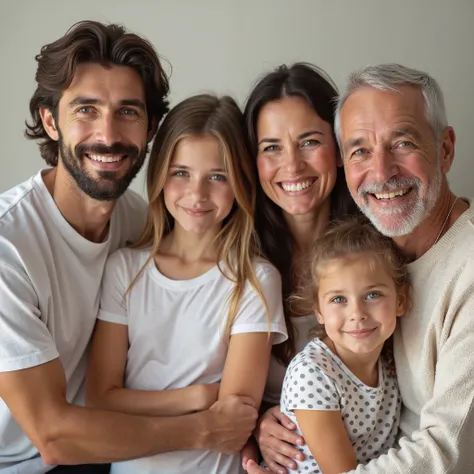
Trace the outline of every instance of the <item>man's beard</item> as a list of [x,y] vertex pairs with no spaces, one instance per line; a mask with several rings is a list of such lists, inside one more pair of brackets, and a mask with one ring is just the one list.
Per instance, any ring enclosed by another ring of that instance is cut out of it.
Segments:
[[[61,132],[59,136],[58,144],[60,156],[66,169],[75,181],[80,190],[95,200],[105,201],[118,199],[127,189],[141,168],[144,163],[147,151],[145,146],[141,151],[135,145],[127,145],[117,142],[109,146],[100,143],[94,144],[79,144],[73,149],[65,145]],[[115,171],[97,171],[99,178],[94,178],[89,175],[84,165],[84,160],[88,159],[85,155],[126,155],[132,164],[126,173],[117,179]]]
[[[383,234],[390,237],[394,237],[406,235],[414,231],[430,214],[434,208],[438,200],[441,193],[442,183],[442,176],[441,168],[437,166],[436,172],[428,184],[424,185],[419,178],[413,177],[394,177],[385,183],[366,183],[357,189],[357,195],[353,197],[356,203],[360,209],[378,230]],[[397,208],[392,208],[384,213],[380,208],[376,211],[371,208],[366,197],[370,194],[394,191],[405,187],[412,188],[412,196],[408,203]],[[419,197],[424,195],[424,198]]]

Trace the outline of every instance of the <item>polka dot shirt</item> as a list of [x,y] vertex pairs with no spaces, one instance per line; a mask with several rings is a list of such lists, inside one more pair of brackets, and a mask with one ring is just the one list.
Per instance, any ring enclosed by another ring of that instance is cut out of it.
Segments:
[[[301,435],[293,409],[340,411],[359,464],[363,464],[387,451],[394,445],[398,428],[401,402],[396,379],[388,375],[383,364],[379,360],[379,383],[377,387],[370,387],[361,382],[321,340],[314,339],[293,359],[288,367],[284,380],[281,398],[281,411],[291,419],[297,427],[297,433]],[[297,447],[305,456],[304,462],[297,461],[298,468],[290,472],[301,473],[320,473],[317,463],[307,446]]]

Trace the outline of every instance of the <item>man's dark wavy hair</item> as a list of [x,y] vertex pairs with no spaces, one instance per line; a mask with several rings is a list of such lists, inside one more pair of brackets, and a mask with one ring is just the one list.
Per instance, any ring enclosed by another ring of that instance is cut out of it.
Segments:
[[159,123],[168,110],[168,102],[166,98],[169,92],[168,79],[162,68],[160,60],[153,46],[146,40],[133,33],[127,32],[123,26],[115,24],[106,25],[95,21],[81,21],[72,26],[62,38],[42,47],[41,52],[35,58],[38,63],[35,79],[38,85],[30,101],[31,123],[26,122],[25,136],[30,139],[39,140],[40,153],[48,165],[56,166],[58,162],[58,142],[50,138],[43,126],[40,114],[40,108],[50,109],[57,121],[57,107],[62,94],[71,84],[78,64],[90,62],[99,64],[104,67],[125,66],[133,68],[140,76],[144,85],[149,128]]

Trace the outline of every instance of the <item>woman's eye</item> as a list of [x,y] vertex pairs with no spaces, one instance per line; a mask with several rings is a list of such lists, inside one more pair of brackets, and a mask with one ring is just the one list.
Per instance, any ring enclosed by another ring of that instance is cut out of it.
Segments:
[[276,145],[270,145],[263,148],[263,152],[273,152],[278,150],[278,146]]
[[308,140],[304,140],[301,145],[302,147],[313,146],[319,145],[321,142],[315,139],[306,139]]

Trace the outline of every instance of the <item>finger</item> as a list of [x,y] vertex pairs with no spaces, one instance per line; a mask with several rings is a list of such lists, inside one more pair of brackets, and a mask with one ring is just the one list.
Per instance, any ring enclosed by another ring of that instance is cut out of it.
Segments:
[[276,423],[262,423],[260,427],[259,438],[259,443],[264,444],[268,444],[269,440],[273,438],[277,441],[282,441],[293,445],[297,445],[301,446],[305,443],[302,437],[284,427]]
[[258,454],[257,449],[254,443],[250,441],[249,440],[242,450],[242,464],[245,469],[245,467],[246,463],[251,459],[255,461],[257,461]]
[[280,423],[280,424],[290,430],[294,430],[296,429],[296,425],[291,420],[288,416],[278,411],[279,412],[275,413],[275,417]]
[[268,474],[268,471],[258,465],[255,461],[251,460],[250,460],[243,466],[247,473],[250,474]]
[[302,461],[304,459],[304,455],[293,445],[276,439],[277,438],[270,438],[266,440],[265,444],[261,446],[262,453],[268,449],[283,456],[287,459]]
[[293,470],[296,470],[297,464],[294,460],[287,457],[270,449],[265,449],[262,453],[263,458],[266,464],[271,471],[280,474],[284,474],[287,472],[286,468]]

